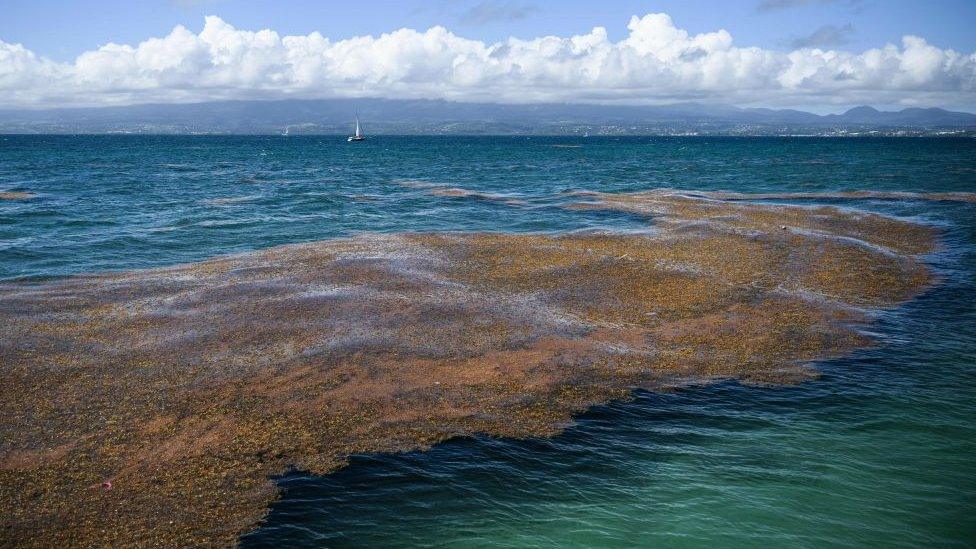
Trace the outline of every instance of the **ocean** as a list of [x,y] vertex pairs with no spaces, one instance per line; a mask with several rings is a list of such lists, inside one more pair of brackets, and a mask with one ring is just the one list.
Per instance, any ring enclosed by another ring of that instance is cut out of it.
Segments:
[[[585,234],[594,231],[629,233],[646,230],[645,218],[618,211],[561,208],[577,190],[619,193],[659,188],[769,194],[769,201],[828,205],[872,211],[939,228],[939,247],[925,257],[939,281],[903,306],[881,311],[870,328],[877,344],[845,357],[817,362],[822,377],[794,385],[751,385],[728,381],[659,393],[638,391],[632,399],[591,408],[557,437],[520,440],[487,437],[455,438],[422,452],[353,456],[348,466],[324,477],[294,471],[276,479],[283,492],[260,527],[241,537],[241,546],[606,547],[758,547],[967,547],[976,544],[976,364],[976,203],[921,199],[889,193],[976,192],[976,140],[959,138],[463,137],[378,137],[354,145],[330,136],[0,136],[0,191],[31,193],[27,200],[0,200],[0,281],[30,282],[80,274],[168,266],[287,244],[375,233],[493,231],[519,233]],[[880,191],[876,196],[853,200],[844,191]],[[783,193],[813,193],[812,198],[774,197]]]

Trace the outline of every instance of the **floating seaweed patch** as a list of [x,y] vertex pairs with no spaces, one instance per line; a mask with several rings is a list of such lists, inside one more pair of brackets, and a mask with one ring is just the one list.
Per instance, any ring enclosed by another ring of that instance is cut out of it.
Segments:
[[654,389],[733,378],[748,383],[793,383],[817,377],[812,361],[846,354],[872,343],[864,331],[872,308],[897,306],[930,285],[931,272],[918,257],[934,248],[937,234],[932,227],[848,209],[752,203],[735,196],[653,191],[628,194],[586,193],[587,207],[640,213],[661,230],[642,234],[392,234],[290,245],[175,267],[0,285],[0,499],[7,506],[0,522],[7,543],[106,545],[228,545],[257,524],[278,492],[270,478],[293,467],[324,475],[343,466],[351,454],[424,448],[450,437],[480,433],[516,437],[551,436],[566,427],[575,413],[595,404],[627,397],[635,388]]
[[454,187],[432,187],[426,192],[430,195],[451,198],[471,198],[491,201],[502,202],[506,204],[516,206],[525,205],[526,201],[506,195],[476,191]]
[[33,193],[22,191],[0,191],[0,200],[28,200],[32,199],[37,196]]

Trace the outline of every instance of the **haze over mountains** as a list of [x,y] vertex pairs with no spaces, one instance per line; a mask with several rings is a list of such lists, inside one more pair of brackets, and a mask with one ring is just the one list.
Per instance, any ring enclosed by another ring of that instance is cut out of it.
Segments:
[[335,99],[327,100],[233,101],[187,104],[152,104],[114,107],[0,111],[0,133],[146,133],[179,134],[205,133],[236,134],[347,134],[357,112],[369,134],[503,134],[572,135],[576,134],[643,135],[695,133],[700,134],[764,135],[858,133],[955,133],[976,132],[976,114],[933,108],[909,108],[898,111],[882,111],[866,106],[855,107],[841,114],[819,115],[803,111],[745,108],[688,103],[660,106],[621,106],[578,104],[533,104],[529,105],[451,102],[440,100]]

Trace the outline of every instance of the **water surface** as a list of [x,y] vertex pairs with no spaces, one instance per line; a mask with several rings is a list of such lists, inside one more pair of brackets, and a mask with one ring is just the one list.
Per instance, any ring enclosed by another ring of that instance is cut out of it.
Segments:
[[[942,248],[929,258],[944,282],[903,308],[883,313],[875,329],[881,345],[848,358],[822,363],[822,379],[790,388],[748,387],[730,383],[663,394],[641,393],[634,401],[594,409],[563,435],[550,440],[454,440],[425,453],[356,457],[349,467],[323,479],[295,473],[280,480],[285,491],[263,527],[243,539],[243,545],[422,546],[734,546],[970,546],[974,541],[976,421],[976,206],[961,202],[820,200],[939,224],[945,231]],[[34,199],[0,202],[0,278],[34,277],[174,264],[280,244],[379,231],[481,231],[550,232],[641,229],[645,220],[608,212],[568,212],[558,207],[572,190],[629,191],[661,187],[750,192],[824,192],[869,189],[922,192],[976,191],[976,141],[963,139],[619,138],[499,138],[381,137],[356,146],[331,137],[4,137],[0,137],[0,189],[34,192]],[[461,188],[524,201],[524,207],[476,197],[431,196],[430,185]]]

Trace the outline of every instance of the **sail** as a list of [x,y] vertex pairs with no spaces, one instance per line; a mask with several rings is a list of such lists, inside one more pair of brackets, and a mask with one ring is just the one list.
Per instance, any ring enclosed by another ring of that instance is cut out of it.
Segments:
[[361,132],[360,123],[357,115],[356,121],[356,125],[355,136],[357,137],[361,137]]

